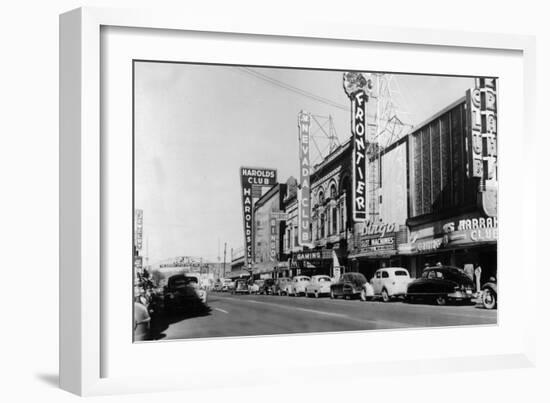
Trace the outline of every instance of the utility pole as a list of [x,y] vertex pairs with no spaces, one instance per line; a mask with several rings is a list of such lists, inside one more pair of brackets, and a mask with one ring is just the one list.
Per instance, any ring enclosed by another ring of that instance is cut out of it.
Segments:
[[224,246],[224,250],[223,267],[223,278],[225,278],[226,268],[226,250],[227,244],[225,241]]

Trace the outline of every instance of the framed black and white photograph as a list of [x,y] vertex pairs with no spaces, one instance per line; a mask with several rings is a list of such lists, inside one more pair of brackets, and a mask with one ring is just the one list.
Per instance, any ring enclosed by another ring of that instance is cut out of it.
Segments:
[[525,191],[534,179],[524,173],[529,161],[534,45],[529,36],[380,28],[332,23],[212,20],[179,15],[82,8],[61,16],[60,265],[60,380],[62,388],[84,395],[294,383],[298,376],[317,382],[338,382],[360,377],[526,367],[533,359],[534,291],[519,299],[517,284],[533,276],[536,266],[527,241],[528,223],[536,220]]
[[183,63],[146,60],[133,61],[134,216],[134,340],[139,341],[431,327],[466,325],[497,324],[498,176],[497,129],[498,79],[494,77],[470,77]]

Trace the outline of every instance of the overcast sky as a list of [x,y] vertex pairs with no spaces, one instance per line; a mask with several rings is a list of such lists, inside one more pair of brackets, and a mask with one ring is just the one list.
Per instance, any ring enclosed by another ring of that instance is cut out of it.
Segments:
[[[342,144],[350,137],[349,101],[342,87],[342,72],[198,65],[169,63],[137,62],[135,66],[135,207],[143,210],[144,247],[151,263],[176,256],[193,256],[213,260],[218,258],[218,242],[222,260],[224,241],[228,244],[227,260],[231,259],[229,249],[243,246],[243,229],[239,174],[239,167],[243,166],[276,168],[279,182],[285,182],[290,175],[298,176],[298,143],[297,114],[302,109],[319,116],[332,116],[335,129]],[[393,98],[402,112],[401,118],[414,125],[421,122],[464,95],[475,82],[472,78],[402,75],[395,75]],[[329,142],[318,137],[319,148],[323,149]]]

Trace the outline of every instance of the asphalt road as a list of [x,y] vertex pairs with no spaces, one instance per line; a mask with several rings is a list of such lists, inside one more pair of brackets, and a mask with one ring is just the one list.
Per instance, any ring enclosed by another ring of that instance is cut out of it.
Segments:
[[484,309],[475,305],[456,305],[438,306],[426,304],[411,304],[398,301],[387,303],[379,301],[363,301],[323,298],[317,299],[313,298],[263,295],[238,295],[210,292],[208,298],[209,312],[167,318],[157,323],[152,337],[157,340],[161,339],[166,340],[172,339],[284,334],[315,332],[430,327],[497,324],[497,311]]

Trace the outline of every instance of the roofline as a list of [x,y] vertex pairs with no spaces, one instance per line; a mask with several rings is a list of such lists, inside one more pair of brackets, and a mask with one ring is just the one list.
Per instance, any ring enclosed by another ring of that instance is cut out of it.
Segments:
[[451,110],[462,103],[466,101],[466,96],[463,96],[457,100],[433,115],[429,118],[424,120],[420,123],[413,127],[409,134],[413,134],[429,124],[438,118]]

